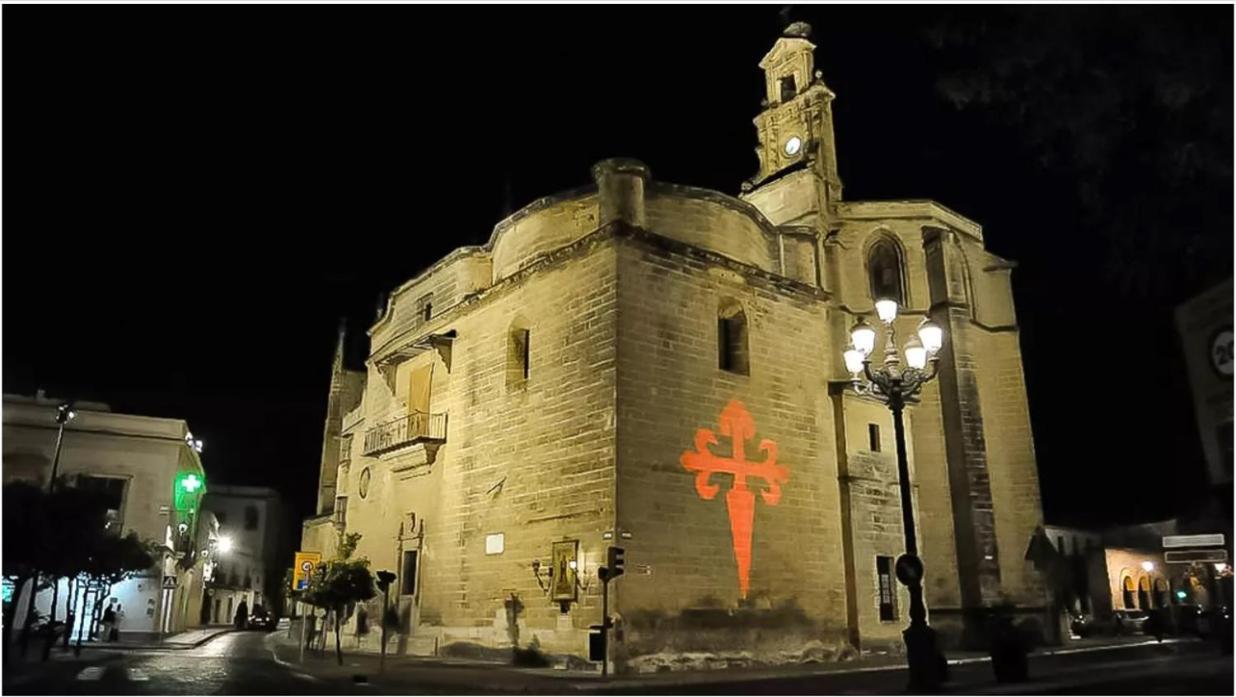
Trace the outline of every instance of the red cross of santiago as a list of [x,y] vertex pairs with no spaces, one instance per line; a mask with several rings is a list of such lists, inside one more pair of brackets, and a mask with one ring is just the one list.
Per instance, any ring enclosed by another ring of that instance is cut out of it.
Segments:
[[719,418],[719,433],[731,439],[731,456],[727,458],[716,455],[709,448],[718,444],[717,435],[711,429],[701,428],[697,430],[694,439],[695,451],[684,451],[680,460],[685,469],[695,473],[695,489],[703,500],[713,500],[721,486],[709,482],[713,474],[729,474],[734,477],[726,498],[741,597],[746,598],[748,592],[753,530],[755,494],[748,487],[748,478],[760,478],[767,484],[760,495],[767,505],[777,505],[781,496],[781,484],[788,480],[788,469],[776,463],[777,443],[768,439],[761,439],[758,448],[765,456],[763,462],[747,462],[745,455],[745,441],[755,437],[755,422],[741,401],[731,400],[722,411]]

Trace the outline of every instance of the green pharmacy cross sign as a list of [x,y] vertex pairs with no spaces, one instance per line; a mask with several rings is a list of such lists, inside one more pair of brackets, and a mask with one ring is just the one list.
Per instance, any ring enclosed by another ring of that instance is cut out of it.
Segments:
[[205,482],[203,478],[194,472],[183,472],[177,475],[174,487],[175,508],[179,511],[191,511],[196,508],[196,500],[204,491]]
[[182,477],[179,482],[180,487],[187,493],[193,493],[203,485],[202,480],[193,473],[189,473]]

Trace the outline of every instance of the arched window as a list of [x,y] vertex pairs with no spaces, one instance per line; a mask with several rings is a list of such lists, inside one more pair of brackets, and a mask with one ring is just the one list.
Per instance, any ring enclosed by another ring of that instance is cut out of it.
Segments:
[[885,298],[894,299],[900,307],[905,305],[901,256],[898,247],[891,239],[883,238],[874,243],[869,250],[867,263],[872,301]]
[[749,375],[749,358],[747,321],[741,305],[733,301],[723,301],[719,308],[718,317],[718,364],[720,369],[742,375]]
[[1123,606],[1127,609],[1134,609],[1136,606],[1134,600],[1134,595],[1135,587],[1133,579],[1129,576],[1125,576],[1122,584]]

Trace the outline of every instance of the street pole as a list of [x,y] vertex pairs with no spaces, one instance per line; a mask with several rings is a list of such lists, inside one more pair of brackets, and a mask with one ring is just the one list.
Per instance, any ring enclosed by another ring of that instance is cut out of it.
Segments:
[[[609,577],[607,573],[601,574],[603,594],[602,623],[602,677],[608,676],[609,651],[609,629],[610,623],[608,611],[608,587]],[[603,566],[601,570],[603,572],[607,571]]]
[[299,645],[299,662],[303,664],[304,658],[305,647],[307,640],[307,633],[308,617],[306,611],[306,605],[302,602],[297,601],[300,607],[302,630]]
[[65,428],[67,422],[75,417],[75,413],[72,409],[70,403],[64,403],[58,407],[56,420],[58,425],[58,432],[48,489],[49,494],[54,493]]
[[383,588],[383,605],[381,614],[379,619],[381,626],[381,630],[380,634],[381,638],[379,673],[384,673],[385,658],[387,649],[387,631],[386,614],[389,602],[388,595],[388,588]]
[[904,403],[901,394],[895,393],[889,397],[889,405],[893,415],[898,465],[898,471],[906,554],[897,564],[897,574],[900,581],[907,586],[910,596],[910,626],[902,633],[906,646],[911,689],[928,690],[937,688],[943,680],[939,664],[941,657],[938,650],[936,632],[927,624],[925,604],[923,599],[922,578],[923,565],[918,555],[911,482],[909,474],[903,419]]
[[893,415],[905,551],[895,562],[895,572],[899,581],[907,587],[910,597],[910,623],[904,633],[911,691],[928,691],[937,689],[945,678],[943,656],[939,651],[936,633],[928,624],[922,585],[924,565],[919,557],[903,415],[906,403],[913,400],[925,384],[936,377],[938,369],[937,351],[942,347],[943,331],[931,320],[925,317],[916,334],[904,346],[904,364],[897,348],[895,322],[898,309],[896,301],[884,297],[876,302],[877,316],[887,326],[883,365],[873,369],[870,358],[875,346],[876,331],[860,317],[851,330],[852,345],[843,353],[846,370],[852,374],[851,386],[859,395],[870,396],[887,405]]

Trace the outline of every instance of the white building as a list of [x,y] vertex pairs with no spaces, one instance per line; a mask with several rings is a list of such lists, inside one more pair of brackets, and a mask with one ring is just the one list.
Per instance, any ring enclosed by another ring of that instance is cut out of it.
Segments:
[[[117,599],[123,611],[119,629],[123,636],[177,632],[197,622],[203,579],[201,559],[185,556],[197,547],[197,515],[206,480],[200,457],[200,441],[194,439],[185,420],[112,413],[107,405],[81,402],[74,405],[75,416],[65,426],[57,477],[73,481],[74,485],[99,489],[112,498],[109,527],[122,536],[134,531],[140,538],[160,543],[162,552],[154,567],[115,586],[108,597]],[[50,475],[57,442],[57,408],[64,400],[46,398],[41,391],[35,397],[8,395],[3,396],[3,482],[30,481],[46,486]],[[7,589],[18,603],[15,626],[20,627],[26,615],[28,593]],[[51,590],[39,594],[36,608],[41,615],[50,612]],[[89,617],[97,598],[87,597],[78,609],[78,617]],[[58,617],[62,617],[67,584],[61,583]]]
[[277,611],[284,567],[291,562],[287,550],[287,529],[285,509],[277,491],[264,487],[213,485],[209,494],[204,497],[201,507],[218,520],[218,537],[227,543],[216,545],[217,553],[213,558],[212,580],[208,588],[208,624],[227,624],[231,622],[242,599],[251,613],[256,605],[261,605],[269,611]]

